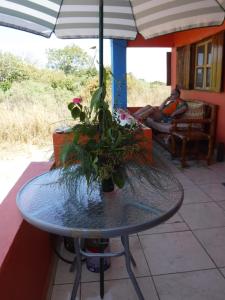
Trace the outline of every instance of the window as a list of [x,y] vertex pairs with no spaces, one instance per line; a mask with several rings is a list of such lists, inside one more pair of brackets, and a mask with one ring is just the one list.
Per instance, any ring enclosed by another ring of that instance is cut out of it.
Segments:
[[222,32],[208,39],[192,45],[188,45],[177,49],[177,83],[181,88],[186,89],[194,89],[214,91],[219,92],[221,91],[222,71],[222,60],[223,50],[224,32]]
[[212,67],[213,69],[212,62],[212,41],[211,39],[201,43],[200,43],[196,45],[195,62],[195,71],[194,88],[198,89],[211,89],[212,85]]

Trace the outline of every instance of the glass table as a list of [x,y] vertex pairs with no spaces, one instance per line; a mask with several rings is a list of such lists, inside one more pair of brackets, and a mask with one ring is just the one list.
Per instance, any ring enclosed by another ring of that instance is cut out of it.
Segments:
[[[96,256],[100,258],[100,267],[105,256],[113,257],[121,255],[125,255],[126,266],[129,276],[137,293],[138,299],[144,299],[133,272],[131,266],[134,261],[129,249],[129,235],[151,228],[165,221],[175,214],[182,204],[183,198],[183,189],[179,182],[172,175],[160,170],[152,168],[148,166],[142,167],[134,166],[129,168],[128,172],[129,178],[122,189],[115,188],[114,192],[107,193],[103,193],[98,183],[93,183],[88,187],[85,179],[81,177],[75,186],[73,180],[66,179],[62,175],[62,169],[53,170],[34,178],[22,187],[17,196],[17,205],[25,220],[40,229],[55,234],[74,238],[74,243],[76,254],[76,274],[72,293],[71,300],[75,299],[81,276],[81,260],[82,256]],[[80,246],[81,239],[88,238],[92,238],[103,239],[113,237],[121,237],[124,250],[117,253],[87,253],[82,250]],[[104,294],[104,270],[100,274],[100,292],[102,298]]]

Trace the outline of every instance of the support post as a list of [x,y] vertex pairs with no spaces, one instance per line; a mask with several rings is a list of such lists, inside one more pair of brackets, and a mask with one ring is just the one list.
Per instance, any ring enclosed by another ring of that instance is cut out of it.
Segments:
[[126,69],[126,51],[127,41],[125,40],[112,40],[111,43],[111,54],[112,64],[111,62],[112,68],[113,77],[112,80],[112,107],[115,108],[126,108],[127,106],[127,90]]
[[104,28],[103,21],[103,0],[100,0],[99,3],[99,86],[102,87],[103,85],[103,32]]

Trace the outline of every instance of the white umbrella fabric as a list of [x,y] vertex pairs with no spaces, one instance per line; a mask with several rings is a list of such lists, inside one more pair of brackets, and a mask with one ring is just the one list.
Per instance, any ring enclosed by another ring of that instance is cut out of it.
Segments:
[[[103,38],[128,39],[135,39],[137,33],[140,33],[145,39],[165,34],[200,27],[219,25],[224,21],[225,0],[126,0],[104,0],[104,31]],[[58,38],[90,38],[99,37],[99,3],[102,0],[0,0],[0,25],[11,27],[22,30],[49,37],[54,32]]]

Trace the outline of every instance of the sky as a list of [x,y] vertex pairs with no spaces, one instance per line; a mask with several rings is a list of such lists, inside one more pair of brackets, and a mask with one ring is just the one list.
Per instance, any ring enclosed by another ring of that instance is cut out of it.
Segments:
[[[13,29],[0,26],[0,51],[6,52],[10,52],[40,66],[44,66],[47,62],[45,53],[48,48],[62,48],[68,45],[75,44],[79,46],[86,51],[89,55],[94,56],[97,50],[89,49],[94,46],[98,47],[98,39],[79,39],[67,40],[57,39],[54,35],[49,39],[29,33]],[[136,77],[150,82],[157,81],[166,82],[166,52],[170,51],[170,48],[127,48],[127,73],[131,72]],[[104,40],[104,66],[111,66],[111,55],[110,40]]]

